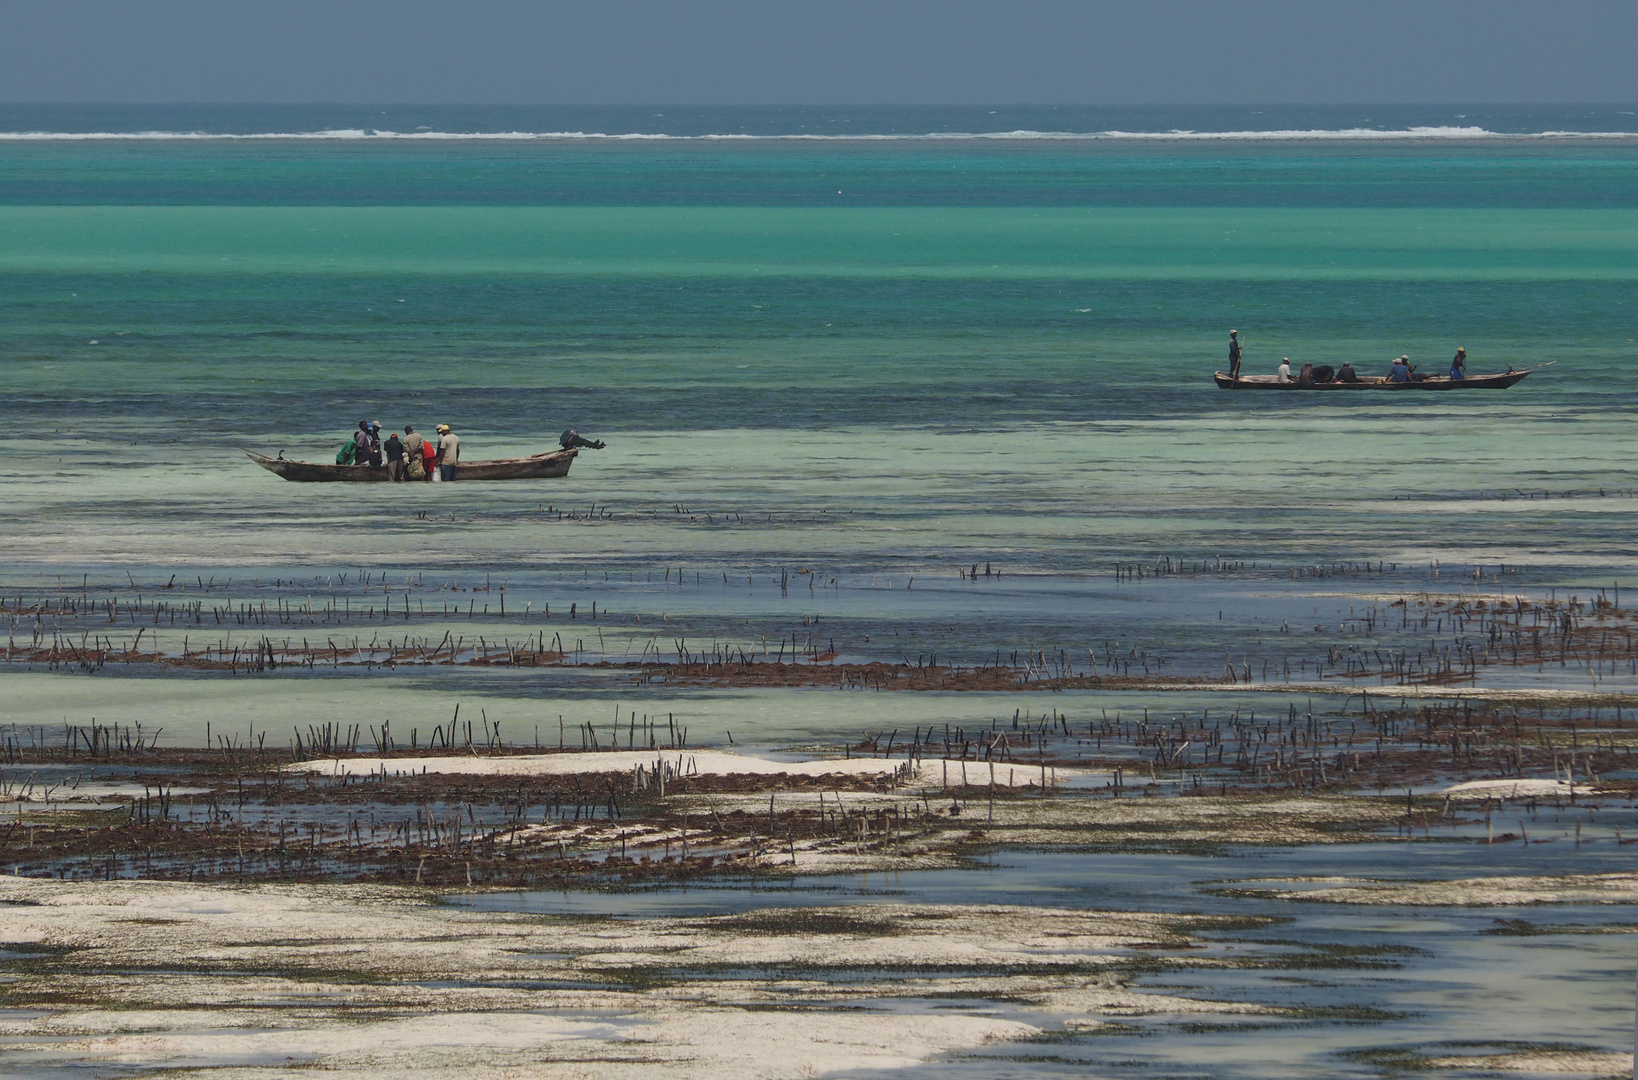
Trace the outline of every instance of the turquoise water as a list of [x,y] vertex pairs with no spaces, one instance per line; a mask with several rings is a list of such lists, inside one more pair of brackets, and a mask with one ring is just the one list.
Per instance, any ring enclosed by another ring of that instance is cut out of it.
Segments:
[[[473,110],[8,108],[0,106],[0,440],[0,598],[11,640],[64,630],[132,642],[131,600],[227,613],[144,625],[143,649],[279,638],[560,639],[586,661],[715,649],[835,651],[845,660],[985,662],[1038,652],[1087,669],[1219,677],[1227,659],[1268,685],[1253,693],[1112,690],[963,694],[642,686],[593,669],[417,668],[180,674],[156,668],[0,666],[0,724],[137,723],[178,743],[385,719],[401,732],[479,713],[515,745],[634,712],[675,715],[692,745],[823,752],[869,733],[1006,722],[1008,710],[1070,718],[1303,710],[1342,723],[1349,703],[1286,693],[1334,649],[1362,647],[1354,619],[1369,609],[1389,625],[1365,647],[1419,650],[1452,630],[1393,629],[1391,601],[1428,592],[1583,599],[1634,576],[1632,406],[1638,355],[1638,134],[1628,109],[1078,110]],[[1406,1010],[1393,1028],[1317,1022],[1162,1039],[1007,1047],[937,1069],[972,1076],[1167,1068],[1203,1075],[1333,1075],[1355,1047],[1513,1037],[1624,1046],[1632,976],[1625,935],[1487,937],[1491,913],[1349,912],[1283,903],[1291,937],[1349,945],[1413,940],[1425,954],[1319,985],[1202,975],[1182,992]],[[1537,873],[1621,868],[1618,850],[1429,844],[1243,854],[1225,860],[1002,853],[1000,872],[904,875],[882,886],[891,897],[1245,910],[1195,883],[1235,875]],[[546,449],[568,425],[609,441],[559,481],[526,484],[290,485],[253,466],[237,445],[327,461],[362,417],[394,430],[451,422],[476,458]],[[1232,395],[1213,388],[1231,325],[1245,336],[1247,370],[1270,372],[1281,356],[1380,371],[1401,352],[1435,371],[1463,344],[1474,373],[1553,362],[1508,392],[1455,395]],[[1482,672],[1480,686],[1633,690],[1638,670],[1550,666]],[[344,604],[366,618],[272,627],[233,615],[261,605]],[[731,882],[719,890],[632,899],[662,912],[780,902]],[[12,616],[37,600],[120,598],[128,614],[90,620]],[[1132,583],[1113,567],[1165,557],[1218,571]],[[790,903],[847,899],[823,883],[791,892]],[[382,601],[427,615],[375,622]],[[512,132],[665,138],[466,137]],[[1577,908],[1566,921],[1603,925],[1611,913]]]
[[[366,571],[410,589],[505,581],[512,611],[598,602],[615,613],[590,651],[616,659],[662,639],[826,642],[850,659],[939,655],[969,662],[1010,650],[1063,649],[1081,657],[1108,640],[1162,655],[1179,674],[1218,674],[1225,655],[1321,655],[1351,605],[1472,580],[1525,596],[1606,588],[1633,568],[1630,420],[1638,331],[1638,137],[1628,110],[899,110],[607,111],[8,109],[0,112],[0,390],[8,404],[0,592],[148,592],[179,575],[219,603],[357,590]],[[283,483],[237,455],[239,444],[327,461],[361,417],[395,430],[451,422],[474,457],[543,449],[568,425],[609,440],[561,481],[523,485],[301,486]],[[1211,385],[1231,325],[1245,336],[1247,370],[1270,371],[1281,356],[1379,370],[1400,352],[1437,371],[1461,343],[1475,372],[1554,363],[1505,394],[1313,397],[1224,394]],[[1244,574],[1125,588],[1111,567],[1160,557],[1255,564]],[[1291,579],[1292,567],[1373,562],[1391,570],[1323,582]],[[466,137],[508,132],[665,135],[661,138]],[[989,562],[1007,578],[964,583],[957,570]],[[526,632],[592,634],[551,615]],[[43,700],[6,717],[60,719]],[[1301,621],[1302,640],[1268,638],[1271,626]]]

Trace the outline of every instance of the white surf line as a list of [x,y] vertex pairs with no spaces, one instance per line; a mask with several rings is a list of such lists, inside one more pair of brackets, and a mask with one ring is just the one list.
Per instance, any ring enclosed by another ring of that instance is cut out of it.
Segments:
[[[906,763],[904,758],[859,758],[782,761],[713,750],[681,751],[629,751],[483,756],[320,758],[283,766],[283,771],[338,776],[484,775],[489,776],[549,776],[631,772],[640,767],[650,771],[662,760],[680,775],[827,776],[883,776],[900,771]],[[994,763],[922,758],[913,768],[910,779],[933,783],[985,785],[1021,787],[1041,783],[1041,766],[1018,762]],[[1047,784],[1081,775],[1081,771],[1046,766]]]
[[896,133],[778,133],[708,132],[688,135],[659,132],[545,131],[404,131],[368,128],[345,128],[279,132],[230,132],[149,130],[128,132],[106,131],[74,132],[41,130],[0,131],[0,141],[28,142],[59,141],[617,141],[740,142],[1102,141],[1203,141],[1246,142],[1269,141],[1553,141],[1638,139],[1638,132],[1551,130],[1528,132],[1498,132],[1475,126],[1432,125],[1390,129],[1363,128],[1202,131],[1193,129],[1069,131],[1026,129],[983,131],[932,131]]

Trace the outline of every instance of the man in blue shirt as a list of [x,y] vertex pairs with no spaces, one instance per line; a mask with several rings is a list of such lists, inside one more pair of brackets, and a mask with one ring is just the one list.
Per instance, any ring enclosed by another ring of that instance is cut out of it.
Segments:
[[1389,382],[1400,383],[1407,383],[1411,381],[1412,370],[1407,354],[1393,361],[1388,378]]

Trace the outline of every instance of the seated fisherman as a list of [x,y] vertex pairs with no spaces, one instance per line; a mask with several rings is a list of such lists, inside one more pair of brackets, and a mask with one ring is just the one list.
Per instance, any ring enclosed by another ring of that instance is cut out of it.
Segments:
[[1310,362],[1305,362],[1300,370],[1297,379],[1298,386],[1312,386],[1315,381],[1314,365]]
[[1352,368],[1351,363],[1345,361],[1341,366],[1336,375],[1336,382],[1353,383],[1360,381],[1354,369]]
[[1289,384],[1293,381],[1291,373],[1290,362],[1288,357],[1283,357],[1276,371],[1277,383],[1284,384]]
[[1408,355],[1393,360],[1388,377],[1388,381],[1396,383],[1410,383],[1413,369],[1409,363]]

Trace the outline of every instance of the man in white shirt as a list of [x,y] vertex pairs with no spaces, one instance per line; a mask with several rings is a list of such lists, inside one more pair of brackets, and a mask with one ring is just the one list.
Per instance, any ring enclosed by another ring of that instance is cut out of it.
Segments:
[[438,460],[442,481],[454,481],[457,477],[457,470],[459,455],[459,438],[455,435],[447,424],[440,424],[437,429],[439,433],[438,448]]
[[1277,381],[1281,384],[1290,384],[1292,380],[1289,357],[1283,357],[1277,371]]

